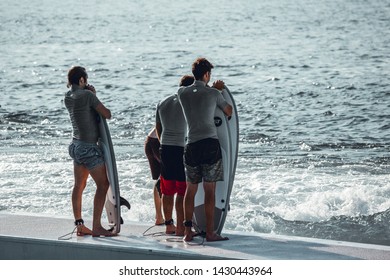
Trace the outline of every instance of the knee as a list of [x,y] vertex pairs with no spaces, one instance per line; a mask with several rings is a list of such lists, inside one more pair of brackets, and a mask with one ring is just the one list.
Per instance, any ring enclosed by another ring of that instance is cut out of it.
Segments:
[[101,191],[102,192],[107,193],[107,192],[109,188],[109,184],[108,182],[106,183],[97,184],[97,191]]
[[188,198],[190,197],[194,198],[196,194],[197,190],[198,189],[192,188],[187,188],[185,193],[184,198]]
[[86,182],[82,182],[84,183],[75,183],[73,189],[74,192],[83,192],[83,190],[84,190],[86,186]]

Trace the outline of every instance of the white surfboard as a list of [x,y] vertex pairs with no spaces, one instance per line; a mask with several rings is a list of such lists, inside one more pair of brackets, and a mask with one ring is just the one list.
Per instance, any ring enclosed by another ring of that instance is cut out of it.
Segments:
[[[226,218],[229,207],[230,196],[232,191],[237,162],[239,133],[238,115],[235,102],[232,95],[226,86],[222,93],[226,101],[233,106],[233,113],[230,121],[219,108],[216,109],[215,118],[214,118],[217,129],[218,138],[221,146],[223,166],[224,168],[224,181],[218,181],[216,185],[214,221],[214,228],[216,233],[221,234]],[[200,183],[195,198],[193,221],[194,221],[194,229],[201,233],[206,231],[206,221],[204,207],[204,194],[203,183]]]
[[114,150],[113,147],[109,129],[106,121],[103,117],[99,116],[99,145],[103,151],[109,184],[109,188],[106,197],[105,207],[107,215],[109,225],[113,233],[119,233],[121,225],[123,221],[121,217],[121,211],[120,206],[123,205],[130,209],[130,205],[128,201],[121,197],[120,198],[119,182]]

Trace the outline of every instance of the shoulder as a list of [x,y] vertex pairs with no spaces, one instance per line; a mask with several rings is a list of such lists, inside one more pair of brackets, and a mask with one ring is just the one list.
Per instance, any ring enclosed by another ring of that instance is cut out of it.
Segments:
[[96,95],[91,91],[87,89],[84,89],[83,92],[87,95],[91,95],[96,97]]
[[202,87],[202,92],[206,93],[209,96],[213,96],[215,97],[222,96],[220,91],[215,88],[207,86],[203,88]]
[[187,91],[189,91],[187,90],[193,86],[186,87],[182,86],[178,89],[177,94],[179,96],[186,92]]
[[74,90],[69,91],[73,94],[75,94],[82,97],[89,98],[97,98],[95,94],[91,91],[86,89],[79,89],[81,88]]
[[221,93],[218,89],[211,87],[207,87],[208,91],[213,94],[216,94],[221,95]]
[[101,103],[101,102],[97,96],[92,91],[88,90],[84,90],[84,93],[86,97],[90,100],[92,100],[92,102]]
[[167,102],[173,98],[174,96],[175,95],[170,95],[165,97],[158,103],[161,104],[166,103]]
[[171,100],[173,100],[176,95],[176,94],[172,95],[171,95],[164,98],[159,102],[157,106],[158,108],[162,107],[171,102]]
[[85,100],[88,105],[95,109],[96,109],[96,107],[102,104],[102,103],[98,97],[92,91],[84,89],[80,90],[79,90],[77,94],[81,97],[80,98]]

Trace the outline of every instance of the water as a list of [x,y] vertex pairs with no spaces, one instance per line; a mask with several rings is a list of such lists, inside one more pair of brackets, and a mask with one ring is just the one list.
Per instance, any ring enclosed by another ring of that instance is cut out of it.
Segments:
[[[181,75],[190,73],[190,65],[197,56],[205,56],[214,64],[213,79],[223,79],[235,96],[240,116],[240,149],[236,176],[226,228],[239,231],[283,234],[390,245],[389,118],[390,82],[390,2],[385,0],[371,1],[314,1],[309,0],[219,1],[213,4],[206,1],[112,1],[86,0],[81,7],[78,1],[22,0],[18,1],[2,0],[0,4],[0,171],[0,211],[7,213],[21,213],[72,217],[70,198],[73,182],[72,165],[66,149],[71,137],[71,126],[63,103],[67,71],[73,65],[85,65],[101,100],[112,110],[113,118],[109,123],[116,153],[122,195],[130,201],[133,209],[123,211],[124,220],[154,222],[152,191],[147,183],[150,175],[143,147],[145,136],[153,125],[156,102],[175,91]],[[84,218],[91,217],[94,184],[89,181],[84,198]]]

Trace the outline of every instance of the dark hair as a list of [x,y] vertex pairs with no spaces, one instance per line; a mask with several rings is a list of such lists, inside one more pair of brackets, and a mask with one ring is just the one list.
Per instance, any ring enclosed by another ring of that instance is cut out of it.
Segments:
[[192,72],[196,80],[201,80],[203,77],[207,72],[211,72],[211,69],[215,67],[205,58],[198,58],[192,65]]
[[84,78],[86,80],[88,77],[87,73],[85,68],[80,66],[74,66],[69,70],[68,75],[68,86],[73,85],[79,85],[79,82],[80,78]]
[[179,85],[180,86],[189,86],[193,84],[195,79],[194,78],[192,75],[184,75],[181,79]]

